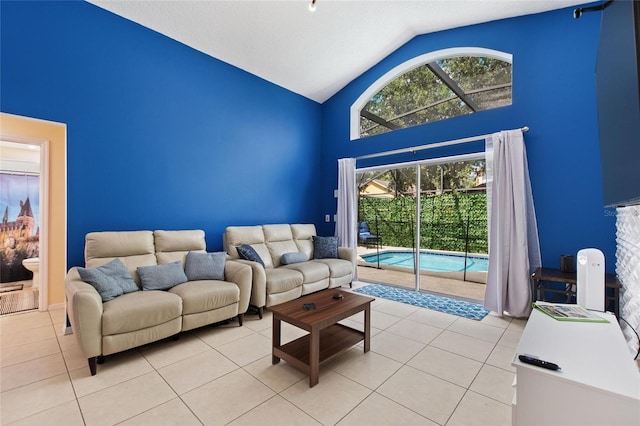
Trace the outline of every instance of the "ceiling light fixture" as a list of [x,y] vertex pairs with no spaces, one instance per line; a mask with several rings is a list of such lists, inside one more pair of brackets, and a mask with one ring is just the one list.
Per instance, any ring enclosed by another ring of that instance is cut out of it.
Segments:
[[311,0],[311,3],[309,5],[309,9],[312,13],[313,12],[316,10],[316,1],[318,0]]

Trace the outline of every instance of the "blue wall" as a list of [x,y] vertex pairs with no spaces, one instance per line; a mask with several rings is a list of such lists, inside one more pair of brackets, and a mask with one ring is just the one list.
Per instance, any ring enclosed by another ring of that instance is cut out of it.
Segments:
[[[466,27],[416,37],[355,80],[323,105],[322,170],[327,183],[321,195],[322,214],[332,214],[337,209],[332,189],[337,188],[337,159],[490,133],[501,130],[530,126],[531,131],[525,135],[534,199],[537,213],[543,265],[547,267],[559,267],[560,254],[575,254],[580,248],[597,247],[605,253],[607,271],[615,269],[615,211],[603,208],[594,76],[600,17],[598,13],[585,14],[578,21],[572,18],[572,8]],[[349,141],[349,108],[364,90],[387,71],[413,57],[441,49],[464,46],[483,47],[513,54],[513,102],[510,106],[415,127],[355,141]],[[483,149],[482,144],[468,144],[454,148],[427,150],[416,156],[400,156],[380,161],[405,161],[467,152],[471,149]],[[319,232],[332,232],[333,224],[322,224]]]
[[[0,2],[1,111],[66,123],[68,132],[68,266],[83,263],[84,234],[96,230],[203,228],[207,233],[208,250],[221,249],[221,234],[227,225],[287,222],[315,222],[321,235],[333,233],[333,225],[322,222],[323,215],[335,213],[336,159],[482,134],[529,125],[532,129],[525,137],[545,267],[557,267],[559,254],[574,254],[582,247],[597,247],[605,252],[608,272],[615,268],[615,211],[603,209],[594,84],[594,73],[600,15],[592,12],[575,21],[569,9],[488,23],[416,37],[376,65],[322,105],[313,102],[85,2]],[[349,138],[349,107],[368,86],[391,68],[413,57],[436,50],[461,46],[485,47],[514,54],[513,105],[351,142]],[[480,148],[478,143],[462,147],[425,151],[420,155],[443,156]]]
[[201,53],[85,2],[0,2],[1,112],[67,123],[68,175],[68,266],[83,264],[84,235],[89,231],[151,229],[205,229],[209,251],[222,249],[221,235],[227,225],[317,221],[318,200],[315,195],[319,166],[321,105]]

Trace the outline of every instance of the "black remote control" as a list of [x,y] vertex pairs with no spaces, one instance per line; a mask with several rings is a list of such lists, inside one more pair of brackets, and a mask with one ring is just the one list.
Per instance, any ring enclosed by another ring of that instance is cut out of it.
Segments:
[[557,364],[551,362],[545,361],[526,355],[519,355],[519,359],[521,362],[529,364],[548,369],[556,371],[561,369]]

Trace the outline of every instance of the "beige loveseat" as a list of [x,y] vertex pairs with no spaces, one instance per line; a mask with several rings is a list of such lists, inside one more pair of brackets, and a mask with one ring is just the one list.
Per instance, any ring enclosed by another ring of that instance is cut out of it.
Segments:
[[[313,238],[316,234],[315,224],[274,224],[272,225],[246,226],[235,226],[227,227],[223,237],[224,249],[233,260],[240,258],[237,248],[243,245],[250,245],[260,257],[265,267],[254,261],[240,259],[239,261],[251,265],[253,281],[251,299],[251,304],[257,308],[262,318],[262,308],[285,302],[319,290],[338,287],[352,283],[356,262],[356,250],[351,248],[337,247],[337,258],[314,259],[314,243]],[[306,261],[286,265],[282,264],[283,255],[296,252],[303,253]]]
[[[167,290],[141,290],[129,292],[105,302],[94,286],[82,280],[77,267],[71,268],[67,275],[65,289],[68,316],[74,334],[89,363],[92,376],[96,373],[96,362],[101,363],[105,356],[119,352],[172,336],[184,331],[236,317],[242,326],[242,316],[248,308],[251,291],[251,268],[238,262],[222,261],[224,280],[206,280],[188,281],[174,286]],[[205,233],[200,230],[182,231],[153,231],[97,232],[86,234],[85,257],[86,268],[102,267],[117,258],[126,266],[138,287],[143,289],[137,268],[174,263],[170,267],[177,268],[177,261],[184,263],[189,252],[206,253]]]

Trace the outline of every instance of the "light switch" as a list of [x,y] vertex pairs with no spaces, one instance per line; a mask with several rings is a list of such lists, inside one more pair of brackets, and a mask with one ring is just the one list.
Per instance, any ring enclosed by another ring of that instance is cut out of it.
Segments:
[[325,222],[328,222],[326,223],[330,222],[330,215],[326,214],[328,215],[325,215]]

